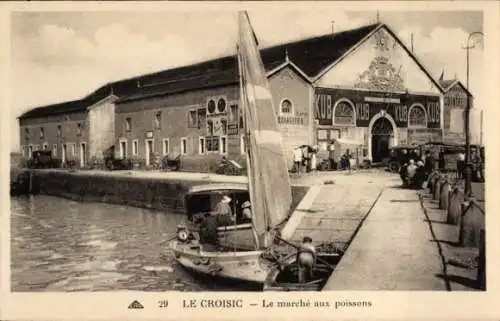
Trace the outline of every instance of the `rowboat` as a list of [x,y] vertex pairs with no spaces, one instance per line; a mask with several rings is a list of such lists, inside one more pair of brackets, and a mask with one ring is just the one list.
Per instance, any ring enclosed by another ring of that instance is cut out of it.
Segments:
[[312,273],[312,278],[303,283],[299,283],[298,277],[299,271],[299,267],[296,261],[296,254],[290,254],[284,258],[280,265],[274,265],[269,272],[263,286],[264,291],[320,291],[323,287],[334,270],[334,267],[338,262],[341,256],[337,254],[317,254],[321,261],[314,265]]

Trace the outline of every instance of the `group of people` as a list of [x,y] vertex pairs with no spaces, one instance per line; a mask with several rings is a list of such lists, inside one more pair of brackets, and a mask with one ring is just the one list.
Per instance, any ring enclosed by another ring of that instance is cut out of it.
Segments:
[[400,172],[400,176],[403,182],[403,186],[411,188],[415,188],[419,189],[422,188],[423,184],[426,180],[428,176],[432,171],[434,169],[435,159],[430,151],[426,151],[424,155],[420,155],[420,152],[417,150],[413,150],[409,152],[403,151],[404,156],[401,160]]
[[317,168],[317,154],[318,150],[317,146],[312,147],[304,145],[297,148],[293,150],[293,156],[294,166],[293,171],[296,173],[301,173],[303,168],[305,168],[306,172],[315,171]]
[[[293,172],[296,173],[301,173],[304,168],[306,172],[316,171],[318,168],[318,161],[317,157],[318,151],[318,146],[311,147],[304,145],[293,150],[293,163],[294,161]],[[327,169],[332,170],[339,169],[351,171],[353,158],[348,148],[339,159],[339,165],[336,160],[335,145],[335,141],[332,141],[328,146],[328,160]]]

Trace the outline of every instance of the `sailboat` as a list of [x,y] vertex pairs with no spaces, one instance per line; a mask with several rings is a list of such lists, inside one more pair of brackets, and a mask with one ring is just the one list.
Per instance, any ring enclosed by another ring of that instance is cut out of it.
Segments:
[[[220,239],[236,239],[242,235],[252,235],[252,248],[241,246],[236,242],[226,242],[225,246],[218,246],[213,250],[201,243],[195,227],[184,225],[178,226],[176,239],[169,244],[178,263],[188,269],[201,274],[236,280],[263,284],[269,272],[273,266],[273,262],[267,259],[265,253],[272,245],[277,229],[290,215],[292,200],[291,188],[286,161],[282,147],[282,139],[279,129],[268,81],[258,47],[258,43],[247,13],[239,11],[239,39],[237,50],[239,73],[240,103],[244,116],[244,125],[246,140],[246,155],[248,182],[245,187],[212,185],[213,186],[195,187],[186,196],[186,205],[189,217],[210,216],[210,206],[199,206],[203,203],[213,204],[213,194],[230,194],[233,209],[238,211],[238,206],[233,206],[245,201],[246,196],[251,203],[252,218],[250,223],[221,226],[216,229]],[[194,201],[197,205],[192,205]]]

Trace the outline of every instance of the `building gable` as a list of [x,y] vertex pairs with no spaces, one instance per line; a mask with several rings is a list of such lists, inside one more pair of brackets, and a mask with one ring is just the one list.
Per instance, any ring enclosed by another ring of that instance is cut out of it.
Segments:
[[414,56],[394,34],[384,24],[364,39],[346,55],[337,61],[316,78],[315,84],[322,87],[333,87],[383,91],[403,92],[407,91],[412,93],[441,94],[441,88]]

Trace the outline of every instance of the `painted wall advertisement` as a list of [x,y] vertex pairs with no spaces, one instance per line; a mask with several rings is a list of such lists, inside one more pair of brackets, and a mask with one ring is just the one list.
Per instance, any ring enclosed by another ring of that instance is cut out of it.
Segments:
[[[357,127],[367,127],[372,117],[383,110],[394,119],[398,127],[407,127],[410,110],[413,106],[419,106],[423,107],[426,115],[427,128],[440,128],[440,115],[441,111],[439,97],[437,96],[431,96],[407,94],[398,94],[378,92],[320,88],[317,88],[315,93],[314,108],[314,116],[319,125],[333,125],[334,111],[335,104],[344,104],[354,105],[355,121]],[[343,110],[349,110],[344,108]],[[344,117],[349,115],[343,115]]]

